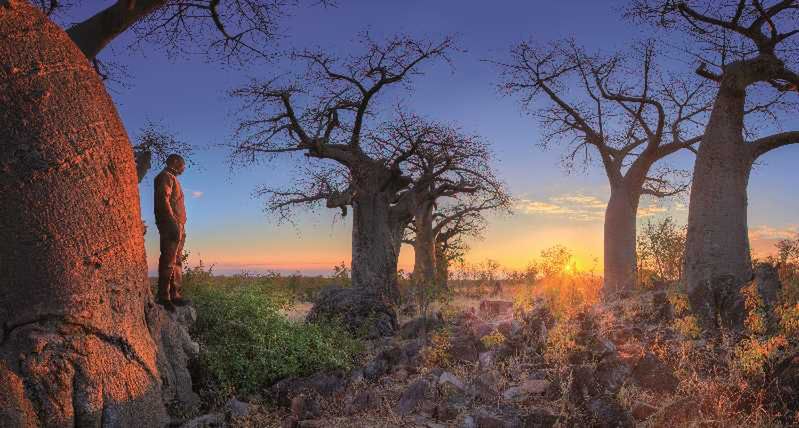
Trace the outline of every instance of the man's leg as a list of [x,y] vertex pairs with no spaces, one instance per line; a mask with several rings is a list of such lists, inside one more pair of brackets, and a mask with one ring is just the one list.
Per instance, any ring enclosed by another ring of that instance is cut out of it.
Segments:
[[173,303],[177,305],[183,305],[189,303],[182,297],[182,258],[186,235],[185,234],[184,226],[181,226],[180,235],[180,239],[177,245],[177,252],[175,260],[175,266],[174,266],[171,278],[170,297]]
[[159,277],[158,282],[158,301],[168,309],[172,306],[170,290],[174,271],[177,251],[180,242],[172,239],[168,231],[163,231],[159,227],[160,237]]

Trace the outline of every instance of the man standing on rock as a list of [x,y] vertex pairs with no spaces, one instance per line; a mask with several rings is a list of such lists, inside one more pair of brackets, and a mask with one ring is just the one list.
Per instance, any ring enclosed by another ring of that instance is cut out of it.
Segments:
[[186,222],[186,214],[184,202],[184,195],[177,177],[185,171],[185,161],[180,155],[172,154],[167,157],[166,166],[155,178],[155,218],[160,237],[160,254],[158,270],[158,291],[157,302],[170,311],[175,311],[175,305],[181,306],[189,302],[181,296],[182,262],[182,255],[185,238],[184,226]]

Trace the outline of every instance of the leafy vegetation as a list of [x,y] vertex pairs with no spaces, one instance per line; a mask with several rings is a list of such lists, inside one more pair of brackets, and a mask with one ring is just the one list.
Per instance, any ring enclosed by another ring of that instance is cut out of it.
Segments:
[[291,321],[283,313],[293,305],[293,294],[280,288],[291,287],[292,281],[276,282],[271,278],[249,279],[238,277],[214,277],[195,270],[189,272],[185,291],[195,304],[199,315],[192,334],[201,344],[200,366],[210,382],[228,392],[256,392],[282,378],[307,375],[321,370],[349,368],[362,350],[362,345],[334,323],[322,325]]

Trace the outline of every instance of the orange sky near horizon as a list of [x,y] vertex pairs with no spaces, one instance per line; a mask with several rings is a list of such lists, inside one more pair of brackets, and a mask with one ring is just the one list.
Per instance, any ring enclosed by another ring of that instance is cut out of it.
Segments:
[[[335,219],[329,214],[319,214],[317,222],[310,226],[304,224],[301,231],[290,225],[278,225],[265,221],[254,226],[250,223],[245,227],[234,223],[217,225],[213,228],[189,223],[187,227],[188,240],[186,247],[190,252],[189,265],[196,266],[202,261],[205,266],[215,265],[215,272],[222,274],[275,271],[286,273],[298,271],[310,275],[326,275],[332,273],[333,266],[350,262],[350,226],[348,220]],[[603,219],[604,204],[599,198],[580,194],[571,194],[547,199],[543,202],[519,198],[512,216],[490,216],[484,239],[470,241],[470,250],[465,258],[468,263],[478,263],[490,259],[496,260],[505,269],[520,269],[538,258],[542,250],[557,245],[563,245],[572,251],[579,270],[602,273]],[[753,256],[764,257],[774,253],[774,246],[779,239],[795,236],[799,227],[775,228],[757,224],[749,229]],[[684,223],[687,211],[682,203],[674,202],[660,205],[644,202],[639,210],[639,225],[650,219],[657,220],[669,215],[679,223]],[[152,274],[156,271],[158,254],[157,235],[148,229],[147,244],[149,269]],[[403,244],[398,267],[409,273],[413,268],[413,247]]]

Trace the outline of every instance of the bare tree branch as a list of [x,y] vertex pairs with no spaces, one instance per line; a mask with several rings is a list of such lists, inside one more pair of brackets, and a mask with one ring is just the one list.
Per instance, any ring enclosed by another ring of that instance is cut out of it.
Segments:
[[764,137],[750,143],[752,154],[752,158],[756,159],[774,149],[793,144],[799,143],[799,131],[793,131],[791,132],[785,132]]

